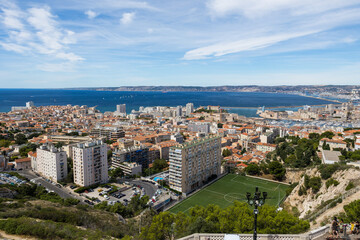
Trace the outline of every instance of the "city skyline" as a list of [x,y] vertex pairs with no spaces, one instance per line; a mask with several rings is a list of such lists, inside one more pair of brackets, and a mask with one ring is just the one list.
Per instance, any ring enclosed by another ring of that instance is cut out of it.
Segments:
[[158,85],[210,86],[227,85],[253,85],[354,84],[359,83],[359,41],[360,1],[354,0],[343,2],[334,0],[323,2],[299,1],[291,0],[285,1],[275,0],[269,4],[264,0],[258,2],[229,0],[185,1],[163,4],[159,1],[119,1],[107,0],[99,2],[95,1],[64,1],[58,2],[40,1],[14,1],[0,0],[0,51],[1,55],[0,80],[2,88],[22,88],[103,87]]

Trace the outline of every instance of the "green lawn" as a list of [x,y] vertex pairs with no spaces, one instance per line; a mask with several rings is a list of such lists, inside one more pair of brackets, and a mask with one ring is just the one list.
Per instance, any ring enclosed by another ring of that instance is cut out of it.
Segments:
[[246,197],[246,192],[250,192],[252,196],[255,191],[255,187],[259,187],[259,191],[268,193],[269,200],[268,198],[265,203],[272,205],[278,205],[285,196],[285,192],[288,187],[287,185],[249,177],[232,174],[228,174],[219,180],[203,189],[181,202],[172,207],[169,211],[175,213],[181,211],[185,213],[192,207],[197,205],[206,206],[209,204],[216,204],[223,208],[224,208],[230,205],[236,200],[241,201],[245,201]]

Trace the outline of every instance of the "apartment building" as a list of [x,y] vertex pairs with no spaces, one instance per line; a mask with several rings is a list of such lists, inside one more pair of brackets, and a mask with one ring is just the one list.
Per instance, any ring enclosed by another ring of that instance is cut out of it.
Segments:
[[276,150],[276,145],[274,144],[272,144],[259,142],[256,145],[256,150],[263,152],[270,152]]
[[43,145],[36,149],[36,166],[33,170],[38,173],[44,177],[52,180],[57,182],[63,179],[67,176],[68,171],[67,164],[67,156],[65,152],[59,148],[53,147],[55,146],[48,144],[50,145]]
[[92,129],[90,134],[96,137],[105,137],[108,139],[116,140],[119,138],[125,137],[125,133],[122,128],[114,127],[97,127]]
[[209,122],[190,122],[188,125],[188,130],[192,132],[200,132],[208,134],[210,131],[210,127],[211,123]]
[[108,180],[108,170],[107,149],[107,145],[100,140],[91,142],[80,143],[73,147],[73,163],[74,179],[74,183],[81,186],[87,186],[98,183],[106,183]]
[[187,194],[197,189],[207,182],[210,176],[215,175],[220,175],[221,159],[221,137],[217,136],[208,136],[210,137],[201,138],[179,145],[171,147],[169,155],[170,162],[169,175],[169,183],[171,188],[184,194]]
[[125,175],[135,175],[140,174],[142,173],[142,169],[141,165],[136,164],[138,163],[133,162],[133,163],[124,162],[119,165],[120,168],[120,170],[121,168]]
[[119,149],[113,152],[112,159],[112,167],[116,168],[121,166],[119,165],[123,163],[124,162],[134,162],[142,166],[143,169],[149,167],[149,149],[142,145],[138,145],[140,146],[134,146],[129,148]]

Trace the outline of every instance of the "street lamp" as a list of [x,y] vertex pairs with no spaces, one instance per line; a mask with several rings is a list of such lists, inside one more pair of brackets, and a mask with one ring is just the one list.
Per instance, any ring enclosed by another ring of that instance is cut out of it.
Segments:
[[259,212],[258,209],[258,207],[262,206],[264,204],[267,197],[267,192],[263,192],[261,197],[261,193],[258,189],[258,187],[257,186],[253,197],[252,198],[251,193],[247,192],[246,195],[247,200],[250,205],[253,206],[254,204],[254,227],[253,240],[256,240],[257,238],[257,216]]

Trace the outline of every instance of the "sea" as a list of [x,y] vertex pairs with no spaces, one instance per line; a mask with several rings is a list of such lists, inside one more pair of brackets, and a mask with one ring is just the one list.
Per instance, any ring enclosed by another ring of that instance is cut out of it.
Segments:
[[188,103],[193,103],[195,107],[212,105],[215,106],[220,106],[226,109],[230,112],[249,117],[256,117],[257,108],[262,107],[270,107],[287,106],[287,108],[282,108],[278,110],[295,110],[304,105],[311,105],[330,104],[331,102],[324,100],[295,95],[274,93],[250,92],[162,92],[136,91],[132,92],[126,91],[106,91],[84,90],[43,89],[0,89],[0,112],[6,112],[10,111],[12,106],[24,106],[27,101],[33,101],[35,106],[56,105],[79,105],[96,106],[101,112],[110,111],[116,111],[116,104],[126,104],[127,112],[130,113],[133,109],[138,110],[140,106],[170,106],[172,107],[181,105],[184,106]]

